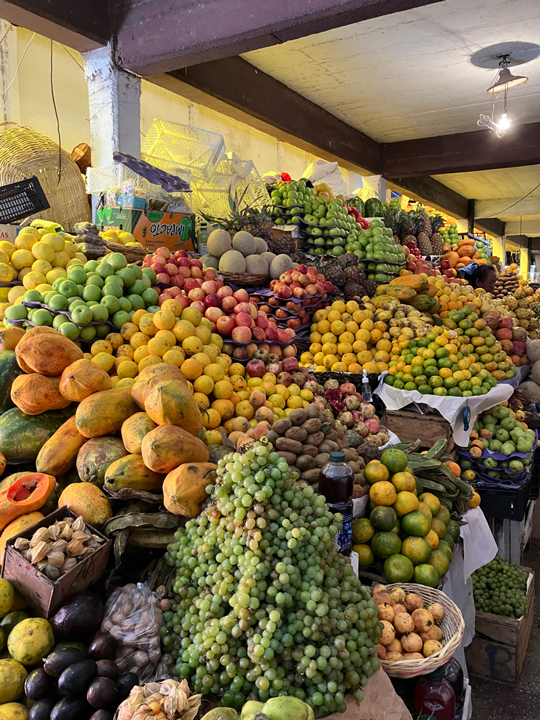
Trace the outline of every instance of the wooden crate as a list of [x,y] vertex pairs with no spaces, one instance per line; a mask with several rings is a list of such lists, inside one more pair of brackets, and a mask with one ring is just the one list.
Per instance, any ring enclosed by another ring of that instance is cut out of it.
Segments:
[[518,619],[508,618],[485,612],[476,612],[475,621],[475,628],[476,634],[470,646],[466,650],[466,658],[469,674],[486,679],[511,684],[518,684],[530,637],[534,615],[535,578],[534,573],[529,567],[521,568],[529,573],[526,612],[524,616]]
[[2,569],[2,577],[11,582],[17,593],[29,603],[42,617],[49,618],[62,605],[69,596],[85,590],[102,576],[106,567],[112,546],[112,541],[87,523],[88,529],[106,541],[93,553],[85,557],[70,571],[55,581],[51,580],[22,556],[14,547],[17,537],[31,538],[38,528],[47,527],[66,517],[78,518],[65,506],[60,508],[18,535],[7,540]]
[[446,455],[454,452],[455,445],[450,424],[437,412],[424,415],[406,410],[386,411],[386,426],[399,437],[401,442],[414,442],[419,439],[423,442],[419,450],[428,449],[440,438],[447,438]]

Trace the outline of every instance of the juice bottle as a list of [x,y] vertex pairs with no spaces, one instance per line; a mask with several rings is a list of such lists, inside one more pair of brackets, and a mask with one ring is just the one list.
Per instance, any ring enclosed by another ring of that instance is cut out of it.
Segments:
[[442,666],[429,674],[420,678],[415,689],[415,706],[416,710],[420,715],[424,714],[431,715],[436,720],[454,720],[455,716],[455,696],[454,691],[449,683],[444,677],[445,668]]
[[342,528],[335,537],[335,545],[342,554],[349,555],[352,549],[352,531],[353,509],[352,497],[354,480],[354,474],[349,465],[345,463],[345,454],[339,451],[330,453],[330,460],[322,469],[319,476],[319,491],[325,498],[329,509],[334,513],[340,513],[343,517]]
[[445,666],[444,669],[444,676],[445,678],[453,688],[456,700],[456,716],[460,716],[464,703],[464,675],[463,670],[459,662],[455,658],[451,658]]

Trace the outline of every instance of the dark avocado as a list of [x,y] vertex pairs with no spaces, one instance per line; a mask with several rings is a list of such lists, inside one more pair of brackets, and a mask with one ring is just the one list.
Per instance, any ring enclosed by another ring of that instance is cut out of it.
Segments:
[[84,698],[66,697],[55,704],[50,714],[50,720],[85,720],[90,714],[90,709]]
[[102,620],[104,607],[102,601],[95,594],[88,592],[83,592],[70,598],[68,602],[58,610],[51,620],[55,637],[62,638],[69,638],[82,636],[86,637],[94,635],[99,628]]
[[90,718],[90,720],[113,720],[114,716],[114,714],[113,713],[103,709],[101,709],[94,712]]
[[53,679],[47,674],[43,668],[39,668],[32,671],[27,677],[25,681],[24,688],[25,696],[32,701],[39,701],[48,696],[53,687]]
[[0,624],[7,638],[15,626],[23,620],[28,618],[28,614],[25,612],[20,610],[7,613],[1,620]]
[[68,647],[55,650],[49,654],[45,661],[43,668],[45,670],[46,674],[52,677],[59,678],[66,668],[85,659],[84,653],[80,650],[76,648],[66,648]]
[[91,684],[87,692],[86,698],[88,703],[93,707],[97,709],[108,709],[113,710],[117,708],[121,700],[119,690],[117,685],[112,679],[105,677],[97,677]]
[[102,660],[98,660],[96,664],[98,668],[98,677],[105,677],[110,678],[115,681],[120,675],[120,670],[114,661],[109,659]]
[[88,651],[88,657],[97,660],[101,660],[108,659],[113,660],[115,657],[115,643],[113,638],[109,635],[102,635],[96,637],[89,646]]
[[56,697],[52,697],[48,697],[33,703],[29,711],[28,716],[29,720],[49,720],[53,708],[58,700]]
[[75,696],[84,695],[88,687],[97,674],[97,664],[92,660],[87,659],[73,664],[68,667],[63,671],[58,680],[58,690],[60,695],[73,697]]
[[60,642],[55,645],[54,650],[70,647],[68,648],[76,648],[82,651],[85,657],[87,656],[88,646],[83,643],[76,641],[72,641],[67,640]]
[[118,678],[117,683],[122,699],[126,698],[129,694],[131,690],[134,686],[139,685],[139,680],[138,676],[134,673],[127,672],[123,674]]

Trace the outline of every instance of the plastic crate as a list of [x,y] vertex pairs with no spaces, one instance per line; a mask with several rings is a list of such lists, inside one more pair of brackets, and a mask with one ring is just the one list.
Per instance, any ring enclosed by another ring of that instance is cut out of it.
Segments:
[[522,485],[512,490],[487,487],[483,487],[479,483],[477,488],[481,498],[481,507],[486,517],[491,518],[506,519],[516,521],[522,521],[526,513],[528,503],[530,498],[531,486],[531,480],[529,479]]
[[6,224],[28,217],[36,213],[49,209],[50,205],[47,199],[39,181],[35,175],[30,178],[22,180],[0,187],[0,222]]
[[534,456],[531,479],[531,485],[530,500],[537,500],[540,495],[540,447],[535,450]]
[[214,173],[225,153],[225,145],[223,137],[219,134],[186,125],[174,123],[155,118],[142,143],[141,150],[144,155],[148,156],[147,161],[154,163],[156,158],[172,162],[176,165],[189,166],[198,178],[209,180]]
[[233,209],[240,210],[250,207],[262,207],[269,202],[268,192],[261,178],[252,161],[224,159],[220,163],[210,180],[204,181],[194,178],[192,185],[194,210],[199,213],[219,217],[228,217]]

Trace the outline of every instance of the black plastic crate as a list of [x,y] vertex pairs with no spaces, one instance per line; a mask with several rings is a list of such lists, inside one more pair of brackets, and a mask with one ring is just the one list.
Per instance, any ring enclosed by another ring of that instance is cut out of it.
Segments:
[[37,177],[33,177],[0,187],[0,222],[5,224],[28,217],[34,214],[50,208],[50,205],[41,186]]
[[507,519],[517,521],[522,521],[526,512],[531,493],[531,478],[521,486],[512,490],[493,488],[478,486],[478,491],[481,497],[481,507],[486,517],[491,518]]
[[540,447],[535,450],[532,470],[530,499],[535,500],[539,498],[540,494]]

